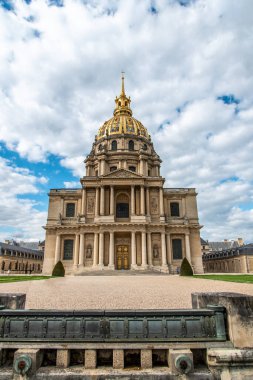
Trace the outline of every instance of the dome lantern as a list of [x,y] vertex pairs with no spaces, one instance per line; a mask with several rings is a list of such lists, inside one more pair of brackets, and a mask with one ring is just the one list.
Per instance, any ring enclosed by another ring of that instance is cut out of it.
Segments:
[[124,82],[124,72],[122,72],[122,76],[121,81],[122,79],[121,93],[119,97],[116,96],[115,103],[116,103],[116,107],[114,111],[114,115],[126,114],[127,115],[132,116],[132,111],[130,107],[131,100],[129,96],[128,98],[125,93]]
[[107,137],[118,135],[130,135],[141,136],[149,140],[149,135],[147,129],[143,126],[141,122],[135,119],[132,115],[132,111],[130,107],[131,100],[129,96],[128,98],[125,93],[124,82],[124,73],[122,73],[121,82],[121,92],[119,96],[115,100],[116,106],[114,110],[113,117],[104,123],[100,128],[97,135],[97,140]]

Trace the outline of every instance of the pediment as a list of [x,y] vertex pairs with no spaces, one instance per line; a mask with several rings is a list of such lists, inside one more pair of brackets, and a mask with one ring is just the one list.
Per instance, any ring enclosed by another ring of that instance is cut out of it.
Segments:
[[142,178],[142,176],[131,171],[124,169],[119,169],[103,176],[103,178],[139,178],[137,179]]

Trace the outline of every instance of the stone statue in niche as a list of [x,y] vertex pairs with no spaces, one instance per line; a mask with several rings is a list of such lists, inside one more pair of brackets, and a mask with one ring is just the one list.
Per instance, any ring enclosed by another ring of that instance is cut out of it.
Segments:
[[87,212],[89,213],[93,213],[94,211],[94,198],[88,198]]
[[58,219],[57,223],[61,225],[62,223],[62,214],[60,213],[59,212]]
[[158,204],[157,199],[156,197],[152,197],[151,200],[151,212],[153,213],[157,213],[158,211]]
[[153,247],[153,258],[159,258],[159,250],[157,245],[156,243]]
[[86,258],[88,259],[92,258],[92,249],[91,245],[88,245],[86,249]]

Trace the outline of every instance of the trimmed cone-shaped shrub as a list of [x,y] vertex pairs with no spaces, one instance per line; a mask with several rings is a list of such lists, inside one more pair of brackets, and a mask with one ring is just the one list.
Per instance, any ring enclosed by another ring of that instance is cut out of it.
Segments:
[[63,265],[61,261],[59,261],[55,264],[52,274],[52,276],[63,277],[65,276],[65,270]]
[[193,276],[193,271],[191,266],[188,260],[186,259],[188,258],[184,258],[181,265],[180,272],[180,276]]

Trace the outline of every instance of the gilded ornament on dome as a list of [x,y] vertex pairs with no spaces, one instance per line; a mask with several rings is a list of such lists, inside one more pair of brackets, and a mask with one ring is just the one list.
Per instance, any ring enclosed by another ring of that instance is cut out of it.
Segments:
[[111,132],[118,132],[119,130],[120,124],[120,120],[117,116],[117,118],[114,118],[113,123],[111,128]]
[[135,130],[134,128],[133,121],[130,117],[129,119],[128,117],[126,125],[126,130],[129,132],[134,132]]

